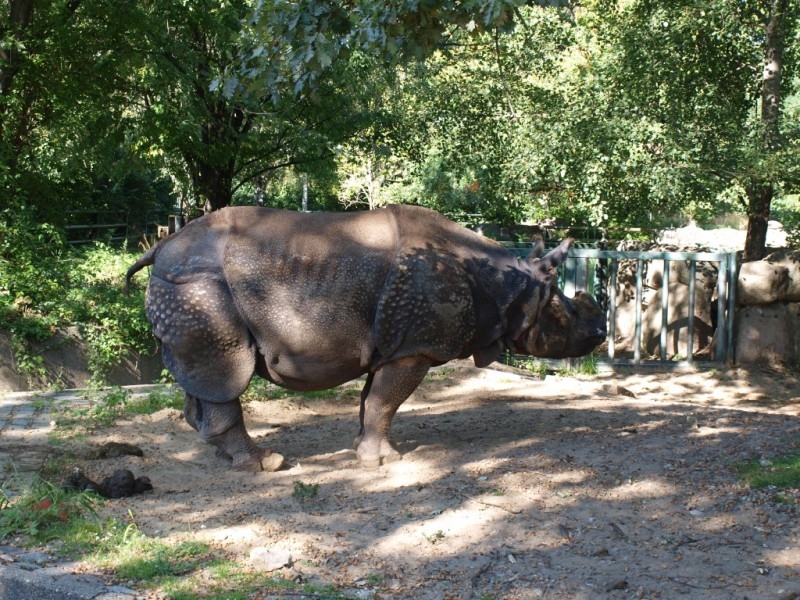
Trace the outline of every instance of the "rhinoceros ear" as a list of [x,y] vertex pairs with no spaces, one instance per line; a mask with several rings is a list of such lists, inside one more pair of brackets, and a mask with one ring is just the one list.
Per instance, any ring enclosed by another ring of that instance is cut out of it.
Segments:
[[531,259],[532,267],[546,279],[549,279],[554,271],[567,259],[569,251],[574,241],[571,237],[562,241],[560,245],[549,252],[540,259]]
[[531,250],[527,260],[538,259],[542,256],[545,248],[544,242],[542,238],[538,238],[534,243]]

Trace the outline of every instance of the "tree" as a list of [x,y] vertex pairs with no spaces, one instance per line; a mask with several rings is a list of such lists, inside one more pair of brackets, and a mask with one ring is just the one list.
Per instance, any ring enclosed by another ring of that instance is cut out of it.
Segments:
[[[786,39],[797,35],[796,20],[788,17],[800,9],[795,1],[754,0],[707,3],[683,2],[662,3],[640,0],[631,3],[599,2],[594,8],[599,16],[603,79],[618,98],[616,106],[661,129],[648,148],[653,160],[681,177],[669,176],[670,181],[686,180],[684,190],[694,190],[695,204],[737,195],[748,215],[748,233],[745,248],[746,261],[763,256],[771,200],[778,189],[788,190],[797,185],[796,168],[796,143],[781,130],[780,100],[790,89],[787,78],[779,75],[787,70]],[[790,70],[795,68],[796,59],[792,53],[788,65]]]
[[231,90],[243,86],[272,90],[273,94],[295,94],[314,85],[334,63],[347,59],[354,52],[378,58],[387,63],[412,59],[424,59],[437,49],[454,28],[462,28],[470,32],[491,31],[499,28],[510,30],[521,6],[531,4],[552,7],[568,7],[570,0],[493,0],[440,0],[429,2],[407,2],[403,0],[353,0],[344,3],[327,0],[300,0],[296,2],[259,2],[247,28],[248,57],[237,70],[229,70],[226,74],[226,84]]
[[[485,218],[506,223],[545,216],[539,201],[544,191],[552,188],[552,148],[564,141],[556,130],[564,114],[565,99],[552,83],[561,75],[559,69],[563,61],[564,47],[574,44],[574,28],[563,13],[540,7],[525,7],[515,12],[516,27],[511,33],[496,29],[480,31],[454,30],[441,40],[440,47],[423,61],[411,61],[400,68],[391,100],[385,103],[392,114],[386,121],[395,125],[382,140],[382,147],[392,149],[394,162],[403,161],[402,180],[388,187],[385,197],[419,203],[449,214],[482,214]],[[391,162],[385,155],[382,162]]]
[[[786,41],[786,30],[789,20],[788,11],[790,0],[762,0],[751,9],[764,29],[763,42],[763,68],[761,72],[760,115],[760,134],[756,139],[757,152],[764,155],[767,163],[782,147],[780,122],[781,110],[783,59]],[[774,197],[778,174],[773,173],[771,177],[764,177],[762,172],[749,177],[746,186],[748,225],[743,257],[744,262],[762,259],[765,254],[767,232],[771,204]]]
[[15,0],[5,5],[0,23],[0,167],[0,208],[12,211],[28,204],[35,212],[35,218],[42,222],[62,223],[71,210],[94,207],[94,184],[120,174],[117,165],[127,164],[126,172],[148,173],[148,166],[138,161],[122,159],[126,131],[124,113],[130,95],[126,94],[135,55],[130,44],[133,37],[125,34],[137,16],[130,3],[117,4],[97,0],[69,1],[45,1]]

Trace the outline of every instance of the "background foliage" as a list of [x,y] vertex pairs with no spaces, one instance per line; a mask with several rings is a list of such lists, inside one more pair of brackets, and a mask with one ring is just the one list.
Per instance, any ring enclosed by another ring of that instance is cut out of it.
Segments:
[[[192,216],[230,204],[262,204],[298,209],[305,180],[311,210],[356,210],[397,202],[422,204],[466,220],[507,223],[548,220],[570,225],[657,227],[695,220],[704,225],[732,212],[757,217],[752,200],[759,195],[797,238],[800,141],[800,106],[796,92],[799,0],[733,0],[711,1],[592,0],[381,2],[376,0],[272,2],[248,0],[153,1],[69,0],[11,0],[0,7],[0,319],[18,345],[80,322],[99,366],[112,363],[126,345],[149,347],[138,298],[124,299],[115,292],[129,255],[120,258],[106,245],[78,250],[64,243],[71,226],[102,210],[123,214],[132,234],[178,210]],[[778,39],[781,54],[779,118],[768,122],[763,114],[768,41]],[[779,15],[779,37],[768,36]]]

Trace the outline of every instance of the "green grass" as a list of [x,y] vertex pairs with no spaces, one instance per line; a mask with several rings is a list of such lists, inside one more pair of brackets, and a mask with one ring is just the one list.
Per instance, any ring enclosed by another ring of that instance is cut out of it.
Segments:
[[134,396],[127,390],[118,387],[91,393],[89,407],[69,408],[61,411],[56,420],[56,427],[50,436],[57,443],[65,438],[78,439],[83,435],[99,428],[113,426],[119,418],[145,414],[151,414],[164,408],[183,409],[184,395],[180,390],[171,386],[166,386],[162,389],[153,391],[145,396]]
[[136,581],[146,584],[160,584],[168,581],[172,578],[184,576],[203,568],[216,559],[212,549],[207,543],[192,541],[184,541],[176,543],[168,543],[156,538],[148,537],[132,524],[124,527],[115,523],[107,532],[95,549],[84,558],[106,571],[112,571],[118,579]]
[[38,477],[28,481],[19,476],[13,476],[4,481],[0,491],[0,539],[19,534],[35,537],[54,529],[65,529],[73,522],[84,521],[88,517],[96,516],[95,508],[102,502],[100,497],[90,492],[71,492]]
[[426,382],[439,380],[446,379],[452,376],[455,371],[455,369],[451,367],[440,367],[435,369],[431,370],[425,375],[424,380]]
[[300,481],[294,481],[293,488],[292,497],[302,501],[313,499],[318,495],[319,488],[319,484],[306,484]]
[[348,385],[322,390],[301,392],[286,389],[268,381],[258,377],[254,377],[244,394],[240,397],[243,402],[247,402],[257,400],[261,401],[266,400],[279,400],[294,397],[312,399],[331,399],[343,396],[356,396],[360,395],[360,388],[353,387]]
[[[91,402],[89,407],[69,408],[61,411],[56,421],[56,427],[51,436],[57,443],[67,437],[71,439],[79,439],[84,435],[99,428],[112,426],[121,418],[153,413],[165,408],[183,410],[184,402],[184,394],[179,388],[167,384],[163,389],[155,390],[144,396],[134,396],[129,391],[119,387],[91,392],[89,398]],[[259,378],[254,378],[247,390],[242,396],[242,401],[262,400],[276,400],[295,397],[301,398],[320,399],[360,395],[360,389],[351,386],[306,392],[298,392],[285,389]]]
[[754,460],[738,465],[737,470],[740,478],[752,488],[761,488],[772,486],[779,488],[787,488],[800,487],[800,451],[788,455],[767,460]]
[[[31,480],[13,477],[5,481],[0,491],[0,542],[13,536],[14,543],[29,547],[47,547],[47,551],[72,560],[81,559],[93,569],[107,574],[116,582],[132,582],[136,589],[154,591],[167,600],[246,600],[258,592],[274,592],[328,600],[340,600],[346,598],[332,586],[305,584],[282,578],[280,574],[259,573],[225,555],[224,551],[204,542],[189,540],[170,542],[146,535],[136,524],[131,513],[130,522],[125,523],[115,519],[102,519],[97,512],[104,500],[92,493],[64,491],[61,487],[38,478]],[[316,490],[316,486],[303,486],[304,489]]]
[[555,361],[555,367],[553,361],[543,360],[528,356],[516,355],[506,353],[502,360],[503,363],[513,367],[529,371],[535,373],[543,379],[549,374],[553,373],[565,377],[580,375],[596,375],[598,372],[598,356],[593,353],[589,354],[578,359],[566,359],[559,362]]
[[502,360],[503,363],[516,368],[529,371],[539,376],[543,379],[546,377],[549,371],[548,367],[544,362],[532,357],[517,355],[506,353]]

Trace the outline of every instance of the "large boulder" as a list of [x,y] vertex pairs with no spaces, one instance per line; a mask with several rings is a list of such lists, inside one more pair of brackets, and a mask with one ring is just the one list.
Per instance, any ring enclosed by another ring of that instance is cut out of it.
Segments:
[[736,360],[738,364],[779,362],[786,364],[797,364],[800,360],[800,338],[797,334],[800,329],[800,303],[795,302],[789,303],[780,302],[767,305],[740,307],[736,313]]
[[742,264],[739,273],[737,289],[737,302],[741,305],[747,306],[771,304],[777,302],[800,302],[800,250],[781,249],[770,254],[762,260],[749,262]]
[[784,265],[771,263],[765,260],[748,262],[741,265],[737,285],[737,303],[744,306],[768,305],[779,301],[786,297],[789,284],[789,270]]
[[[705,299],[709,302],[715,299],[719,267],[719,263],[707,261],[698,261],[695,274],[695,288],[703,291]],[[670,261],[669,284],[679,283],[688,286],[691,278],[690,261],[684,260]],[[662,288],[664,273],[664,261],[660,260],[650,261],[647,271],[646,283],[648,287],[659,290]],[[700,252],[706,250],[691,250]]]

